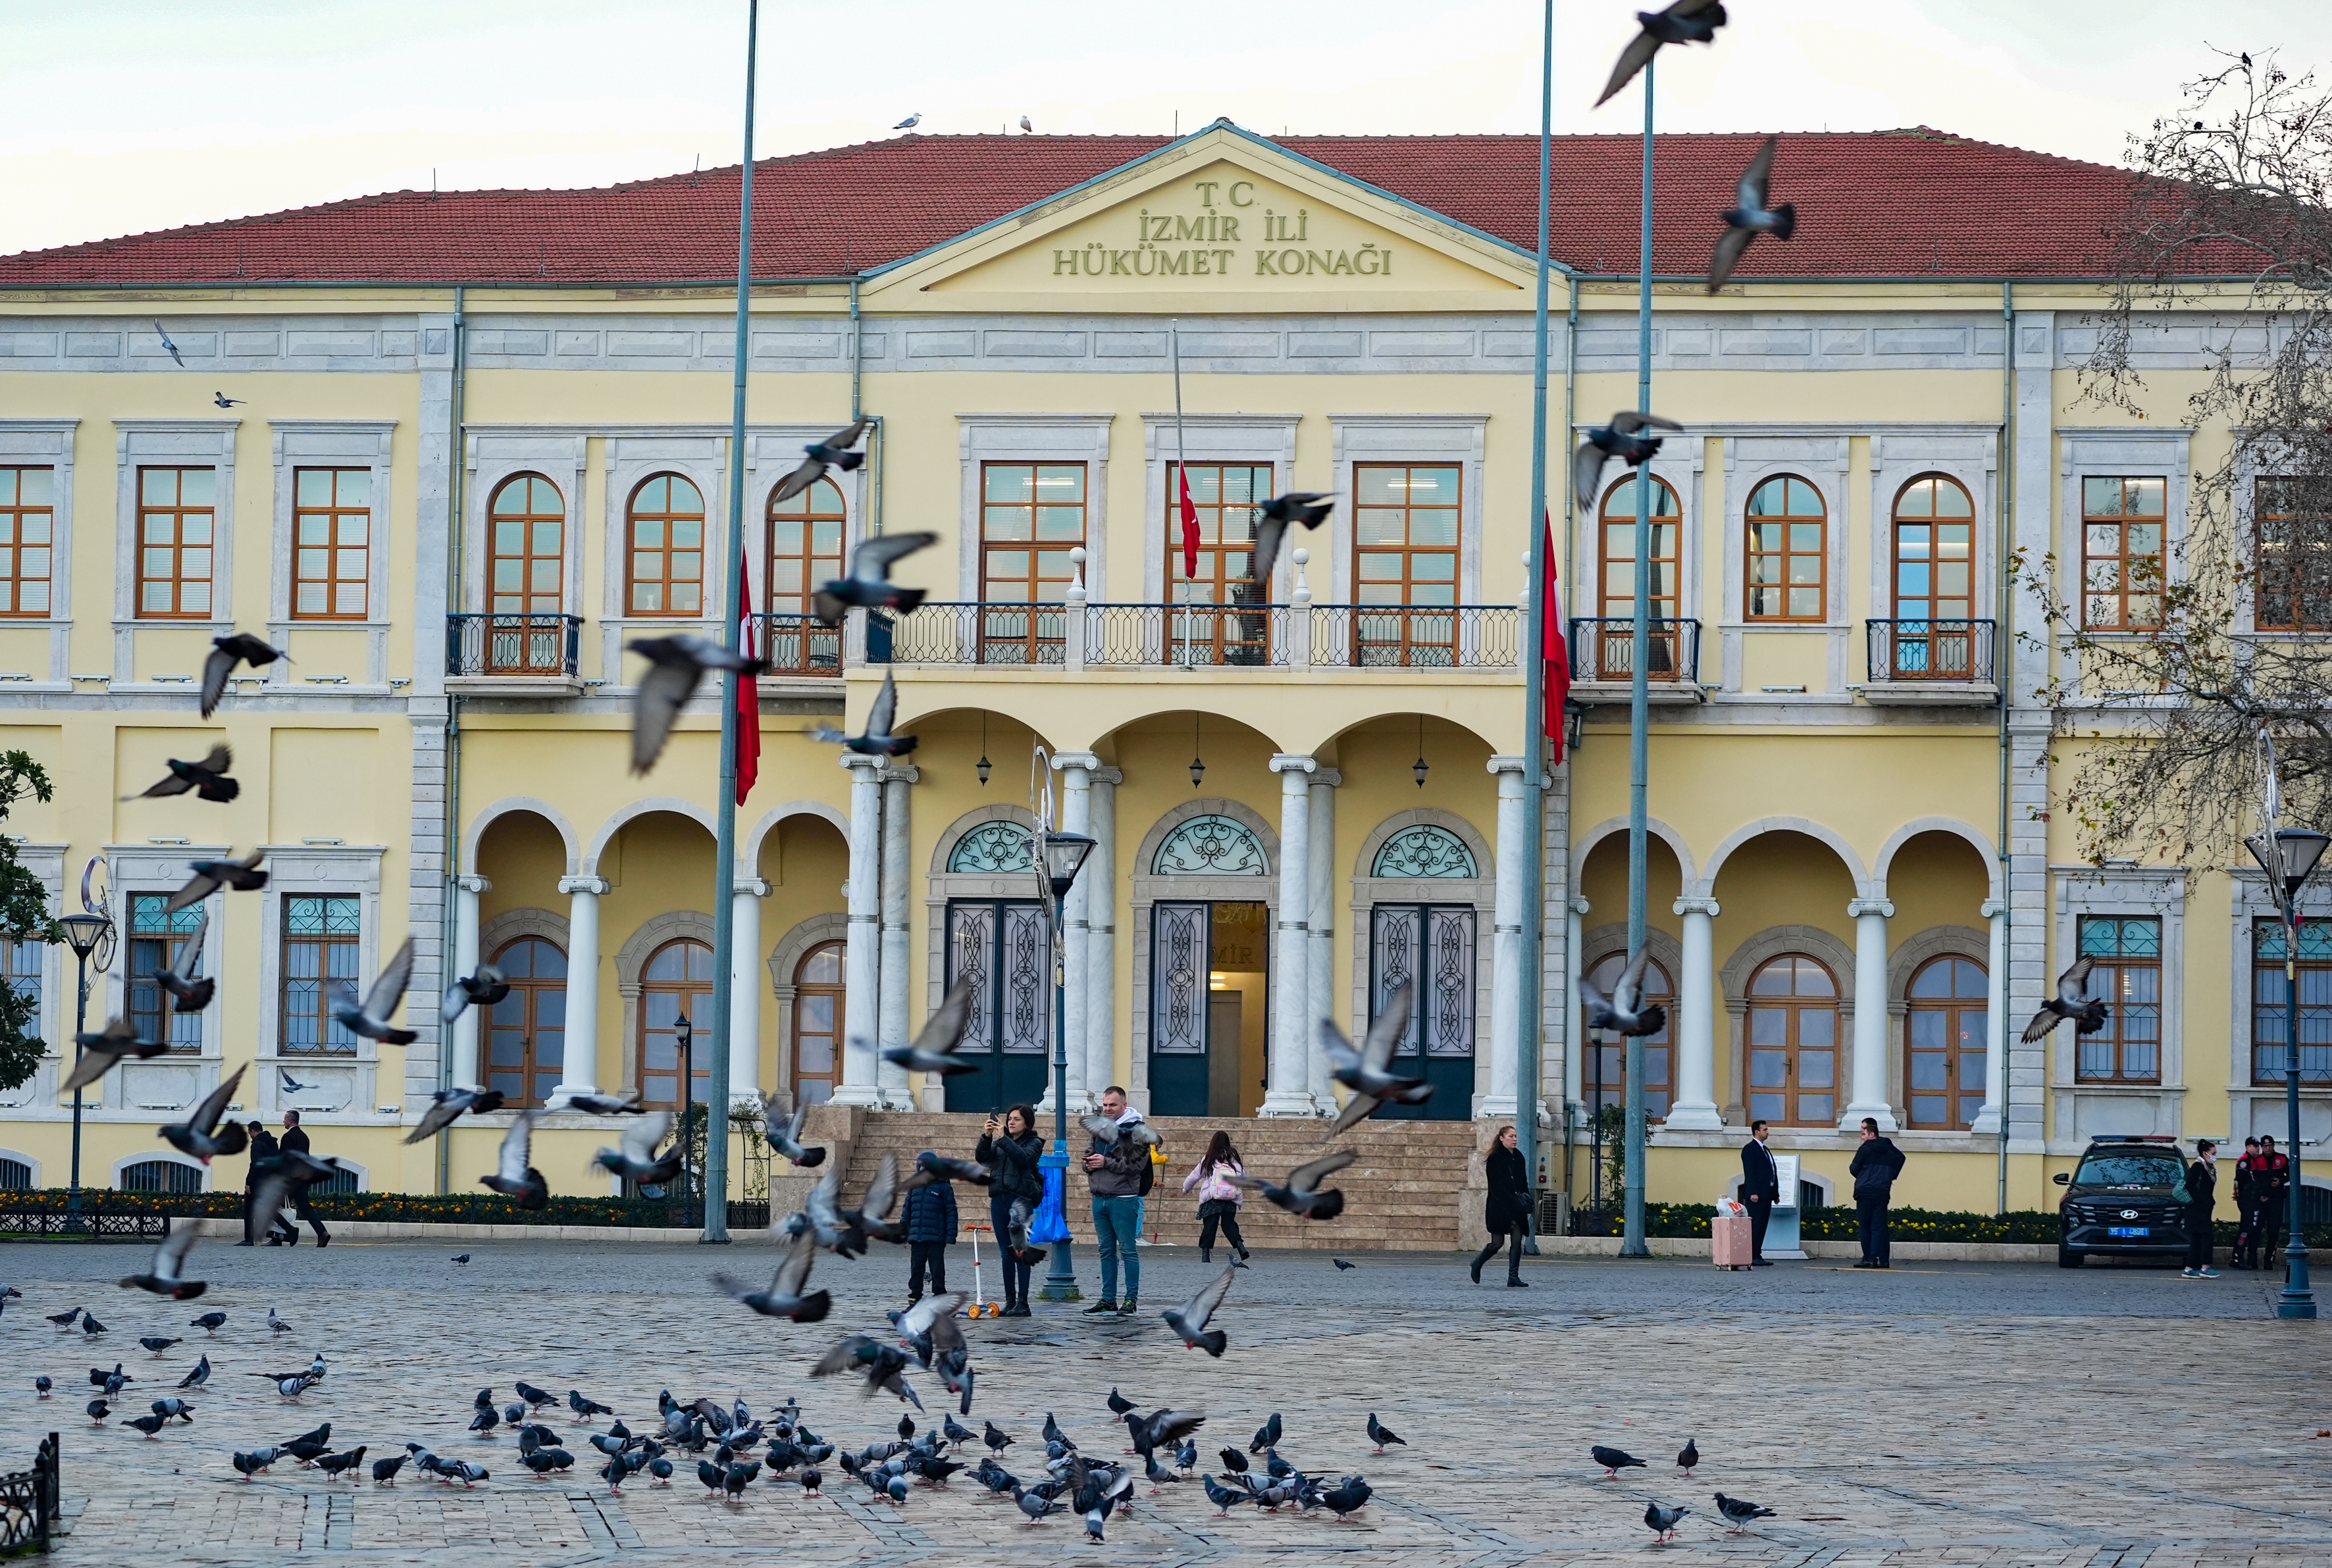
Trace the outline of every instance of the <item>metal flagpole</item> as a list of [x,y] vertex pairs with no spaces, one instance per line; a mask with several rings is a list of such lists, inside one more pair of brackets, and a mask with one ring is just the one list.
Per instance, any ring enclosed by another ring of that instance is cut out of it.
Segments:
[[[1631,646],[1628,927],[1630,963],[1641,952],[1646,938],[1648,804],[1648,668],[1649,660],[1651,472],[1648,463],[1639,468],[1633,569],[1635,597]],[[1644,1232],[1644,1169],[1646,1140],[1643,1037],[1625,1036],[1624,1235],[1621,1257],[1649,1257]],[[1655,60],[1645,65],[1639,322],[1639,412],[1650,412],[1651,277]]]
[[[1170,327],[1170,348],[1175,399],[1177,442],[1176,470],[1177,486],[1169,488],[1167,505],[1178,536],[1182,527],[1180,489],[1187,486],[1186,439],[1184,425],[1182,390],[1179,356],[1179,327]],[[1179,593],[1185,670],[1191,668],[1190,626],[1188,610],[1192,585],[1188,569],[1188,549],[1180,553],[1187,567]]]
[[[724,671],[714,889],[714,974],[721,990],[712,1000],[712,1060],[708,1090],[702,1241],[728,1243],[726,1145],[731,1093],[730,1041],[735,953],[734,912],[740,674]],[[749,349],[755,80],[758,32],[758,0],[750,0],[745,72],[743,151],[741,176],[740,247],[735,337],[726,559],[731,575],[723,628],[724,646],[733,654],[741,648],[743,594],[743,504],[745,481],[745,427]]]
[[[1527,578],[1529,599],[1523,655],[1525,688],[1523,895],[1520,914],[1519,1019],[1515,1128],[1526,1174],[1534,1195],[1537,1189],[1536,1142],[1544,1016],[1542,959],[1544,843],[1543,781],[1545,772],[1544,651],[1548,613],[1545,553],[1551,548],[1547,519],[1548,293],[1549,200],[1551,163],[1553,0],[1544,4],[1542,80],[1542,129],[1539,166],[1533,448]],[[1534,1202],[1531,1231],[1537,1230]]]

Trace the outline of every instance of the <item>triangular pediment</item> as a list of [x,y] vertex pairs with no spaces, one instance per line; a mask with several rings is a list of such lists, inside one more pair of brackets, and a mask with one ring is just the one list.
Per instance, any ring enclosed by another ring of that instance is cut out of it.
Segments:
[[891,309],[1402,309],[1511,305],[1533,282],[1533,260],[1512,247],[1225,125],[1217,125],[1136,162],[890,268],[868,287]]

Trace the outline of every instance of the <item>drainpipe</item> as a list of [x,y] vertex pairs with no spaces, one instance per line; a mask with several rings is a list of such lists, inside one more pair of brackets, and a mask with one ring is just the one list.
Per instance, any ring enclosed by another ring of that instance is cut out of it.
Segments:
[[[1565,345],[1563,435],[1559,451],[1569,454],[1575,438],[1575,387],[1581,281],[1576,272],[1567,274],[1567,308]],[[1573,1062],[1582,1046],[1577,993],[1572,977],[1580,972],[1576,944],[1580,923],[1575,917],[1566,919],[1567,942],[1563,985],[1565,1001],[1564,1037],[1567,1058]],[[1575,489],[1566,470],[1562,488],[1566,506],[1563,564],[1573,567],[1572,593],[1579,592],[1577,535],[1578,512]],[[1563,1101],[1563,1187],[1567,1209],[1575,1211],[1572,1180],[1574,1105],[1566,1093]],[[1574,791],[1567,795],[1567,822],[1575,829],[1577,803]],[[1578,894],[1566,871],[1564,905],[1567,912]],[[1568,777],[1575,781],[1575,764],[1566,752]],[[1569,864],[1570,832],[1566,831],[1566,868]],[[1565,1088],[1577,1074],[1565,1072]],[[1556,630],[1567,641],[1567,626]],[[1567,714],[1557,717],[1567,727]]]
[[[2010,848],[2012,756],[2010,727],[2013,677],[2013,581],[2012,570],[2015,383],[2013,281],[2002,280],[2003,338],[2003,385],[1997,556],[2000,579],[1996,609],[1995,676],[1998,685],[1998,765],[1999,827],[1995,855],[2002,864],[2002,958],[2005,963],[2012,936],[2013,907],[2010,895],[2012,863]],[[2005,1215],[2008,1208],[2008,1153],[2012,1077],[2005,1056],[2002,1060],[1997,1167],[1997,1212]],[[2004,1039],[1987,1042],[1990,1050],[2006,1051],[2009,1042]],[[2011,1009],[2002,1008],[2003,1022],[2011,1016]]]
[[[450,415],[449,523],[446,569],[446,613],[458,614],[462,607],[464,532],[465,323],[465,290],[458,284],[454,290],[453,367]],[[454,962],[458,898],[456,879],[460,874],[460,698],[449,690],[445,694],[443,869],[440,985],[451,984],[446,970]],[[436,1193],[443,1196],[450,1192],[450,1129],[444,1129],[436,1136]],[[449,1027],[440,1022],[437,1033],[437,1077],[440,1088],[453,1087]]]
[[849,281],[848,305],[852,344],[851,420],[855,422],[861,414],[861,393],[863,372],[863,339],[861,334],[861,323],[858,278],[855,276]]

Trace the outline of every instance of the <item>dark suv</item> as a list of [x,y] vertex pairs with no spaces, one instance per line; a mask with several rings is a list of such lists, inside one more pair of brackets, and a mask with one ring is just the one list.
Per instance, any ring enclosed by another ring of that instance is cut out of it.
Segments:
[[2163,1135],[2094,1137],[2074,1173],[2059,1174],[2054,1181],[2069,1188],[2060,1205],[2060,1265],[2068,1268],[2079,1267],[2090,1254],[2182,1258],[2187,1248],[2187,1210],[2173,1192],[2182,1182],[2186,1165],[2174,1138]]

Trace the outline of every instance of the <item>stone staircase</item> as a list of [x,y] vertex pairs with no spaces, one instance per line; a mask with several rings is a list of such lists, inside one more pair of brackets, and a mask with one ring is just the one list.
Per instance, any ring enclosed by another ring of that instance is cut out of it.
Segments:
[[[1479,1240],[1483,1189],[1481,1152],[1497,1125],[1489,1121],[1370,1121],[1337,1140],[1359,1157],[1329,1183],[1347,1194],[1344,1213],[1331,1222],[1299,1221],[1251,1193],[1239,1221],[1250,1248],[1302,1248],[1324,1250],[1454,1250]],[[1295,1118],[1160,1117],[1154,1121],[1170,1157],[1144,1209],[1144,1236],[1178,1246],[1195,1246],[1199,1232],[1196,1197],[1180,1192],[1180,1183],[1219,1128],[1229,1132],[1249,1173],[1276,1180],[1325,1149],[1326,1122]],[[804,1141],[827,1145],[844,1164],[846,1198],[863,1193],[886,1154],[895,1154],[903,1171],[923,1148],[970,1158],[986,1118],[980,1114],[879,1112],[830,1106],[812,1108]],[[779,1162],[770,1182],[773,1215],[798,1206],[819,1171],[797,1173]],[[1068,1186],[1068,1220],[1074,1240],[1090,1242],[1091,1224],[1082,1169],[1071,1169]],[[976,1189],[958,1188],[961,1218],[986,1220],[986,1207]],[[1071,1120],[1071,1155],[1081,1155],[1089,1141]],[[1040,1117],[1040,1131],[1050,1136],[1050,1117]]]

